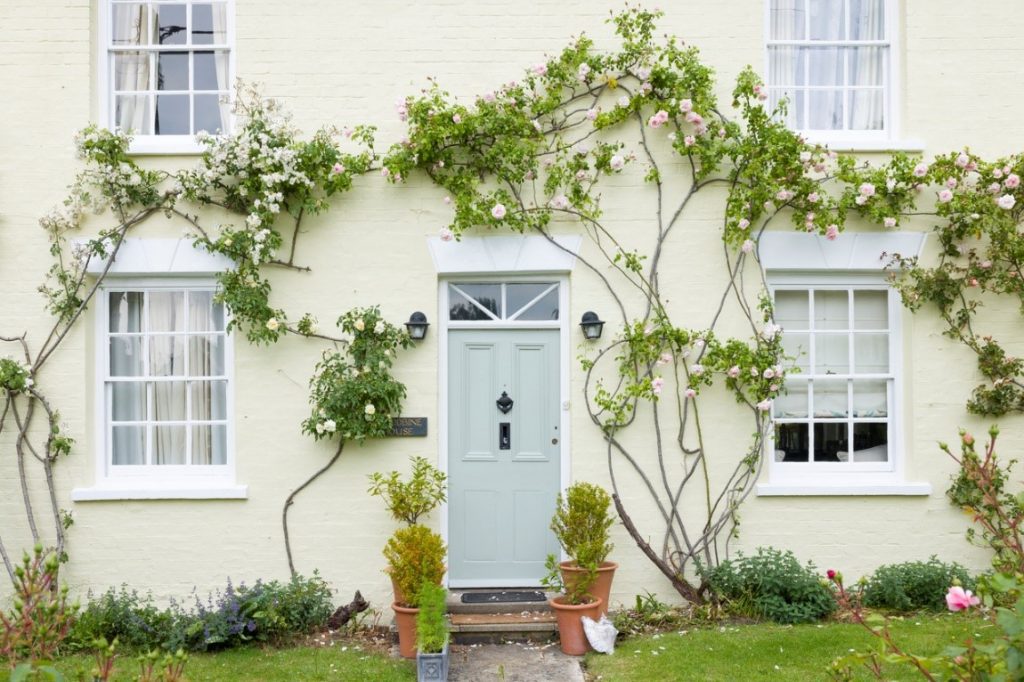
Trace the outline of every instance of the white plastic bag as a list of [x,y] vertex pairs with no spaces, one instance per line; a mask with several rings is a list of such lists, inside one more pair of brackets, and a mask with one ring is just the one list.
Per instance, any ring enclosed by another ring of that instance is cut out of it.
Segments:
[[586,616],[582,616],[582,621],[584,632],[592,648],[600,653],[613,654],[615,642],[618,632],[610,620],[603,614],[600,621],[596,621]]

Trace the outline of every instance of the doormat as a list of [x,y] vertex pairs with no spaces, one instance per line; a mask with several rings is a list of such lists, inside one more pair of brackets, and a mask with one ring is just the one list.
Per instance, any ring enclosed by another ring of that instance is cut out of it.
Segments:
[[499,603],[522,602],[545,602],[546,598],[543,592],[539,591],[528,591],[517,590],[513,591],[464,592],[461,596],[462,603],[472,604],[477,603]]

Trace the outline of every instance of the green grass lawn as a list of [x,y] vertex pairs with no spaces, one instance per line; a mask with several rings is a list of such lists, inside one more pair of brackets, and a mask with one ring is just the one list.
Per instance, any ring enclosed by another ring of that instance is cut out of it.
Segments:
[[[416,679],[415,664],[404,660],[393,660],[377,652],[339,642],[331,646],[321,647],[302,647],[279,649],[251,647],[227,650],[223,652],[191,655],[185,670],[186,678],[193,682],[230,682],[239,681],[284,682],[355,681],[362,682],[404,682]],[[72,682],[79,680],[92,680],[89,674],[94,664],[89,657],[76,656],[61,659],[56,666]],[[137,680],[138,666],[132,655],[118,659],[114,679],[118,682]],[[7,669],[0,669],[0,680],[6,681],[8,677]]]
[[[715,681],[746,682],[758,680],[795,681],[828,679],[827,669],[832,660],[854,649],[863,650],[876,645],[877,640],[859,626],[850,624],[783,626],[771,624],[760,624],[694,629],[632,639],[618,643],[614,655],[589,654],[585,662],[592,679],[604,682],[627,681]],[[961,614],[932,615],[893,620],[891,630],[897,642],[905,651],[921,655],[930,655],[940,652],[946,645],[976,634],[985,635],[992,627],[985,621]],[[900,668],[889,668],[886,680],[919,680],[915,674]]]

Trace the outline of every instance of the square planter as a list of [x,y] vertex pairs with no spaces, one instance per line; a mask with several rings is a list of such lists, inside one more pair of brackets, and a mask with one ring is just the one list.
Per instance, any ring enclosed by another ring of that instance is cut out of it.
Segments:
[[446,682],[448,678],[449,664],[449,646],[447,643],[441,653],[426,654],[418,651],[416,657],[417,663],[417,682]]

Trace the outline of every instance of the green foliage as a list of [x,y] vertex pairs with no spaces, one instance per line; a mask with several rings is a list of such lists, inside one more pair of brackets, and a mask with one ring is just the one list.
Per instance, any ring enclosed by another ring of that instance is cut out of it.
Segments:
[[318,440],[339,436],[346,441],[362,442],[367,438],[379,438],[389,435],[393,416],[397,415],[406,394],[405,386],[391,375],[391,369],[398,349],[410,347],[411,341],[407,333],[384,320],[377,307],[354,309],[339,317],[338,326],[352,338],[342,349],[325,351],[310,382],[310,402],[314,408],[311,416],[303,422],[303,431]]
[[728,559],[706,573],[709,586],[718,598],[724,600],[729,609],[741,614],[786,624],[811,622],[825,618],[836,609],[836,603],[831,591],[817,573],[812,563],[801,565],[791,551],[782,551],[772,548],[758,548],[754,555],[746,556],[741,553],[734,559]]
[[446,475],[433,466],[424,457],[412,456],[412,472],[408,481],[402,481],[400,472],[392,471],[385,475],[377,471],[369,476],[371,483],[368,493],[382,498],[393,518],[409,525],[415,525],[420,517],[428,514],[446,499]]
[[577,482],[568,487],[564,495],[558,494],[556,510],[551,522],[551,529],[568,556],[582,566],[597,567],[606,560],[613,547],[610,541],[609,531],[614,522],[610,513],[611,499],[607,492],[599,486],[584,482]]
[[421,597],[420,592],[424,584],[440,585],[445,571],[444,558],[447,552],[441,536],[420,524],[398,529],[388,541],[383,552],[388,564],[387,572],[403,594],[407,606],[415,608],[419,606]]
[[950,586],[957,585],[973,590],[975,584],[967,569],[957,563],[943,563],[933,556],[926,562],[908,562],[879,566],[868,579],[863,589],[863,602],[865,606],[906,612],[919,609],[942,610],[946,608],[945,596]]
[[21,563],[14,566],[14,593],[11,610],[7,612],[0,611],[0,658],[5,658],[13,667],[20,662],[26,663],[30,671],[41,663],[52,661],[62,643],[68,635],[79,607],[77,603],[68,603],[66,585],[58,586],[59,559],[55,553],[44,550],[42,544],[36,544],[31,555],[24,553]]
[[691,622],[691,617],[680,608],[673,607],[661,601],[649,591],[645,591],[644,595],[636,595],[634,607],[625,608],[612,614],[613,624],[619,633],[620,637],[630,638],[654,632],[677,630],[681,626]]
[[545,567],[547,572],[541,580],[542,586],[549,591],[564,594],[566,603],[574,605],[589,603],[593,600],[593,596],[590,592],[597,578],[597,565],[592,563],[584,564],[574,567],[578,569],[564,574],[556,555],[550,554],[546,558]]
[[447,591],[439,585],[431,582],[425,582],[420,586],[419,610],[416,623],[417,633],[417,648],[422,653],[440,653],[448,642],[448,624],[446,616],[446,603]]
[[33,381],[30,375],[30,368],[26,367],[9,357],[0,358],[0,390],[9,391],[13,393],[28,391],[33,385]]
[[212,594],[204,601],[196,597],[191,609],[173,600],[167,608],[158,608],[151,595],[142,596],[124,587],[119,590],[112,589],[87,603],[70,634],[69,645],[72,650],[90,649],[98,639],[116,640],[128,649],[146,651],[158,649],[199,651],[237,646],[250,642],[277,642],[324,627],[333,610],[331,589],[316,572],[310,577],[295,576],[287,583],[258,581],[251,586],[228,584],[224,591]]

